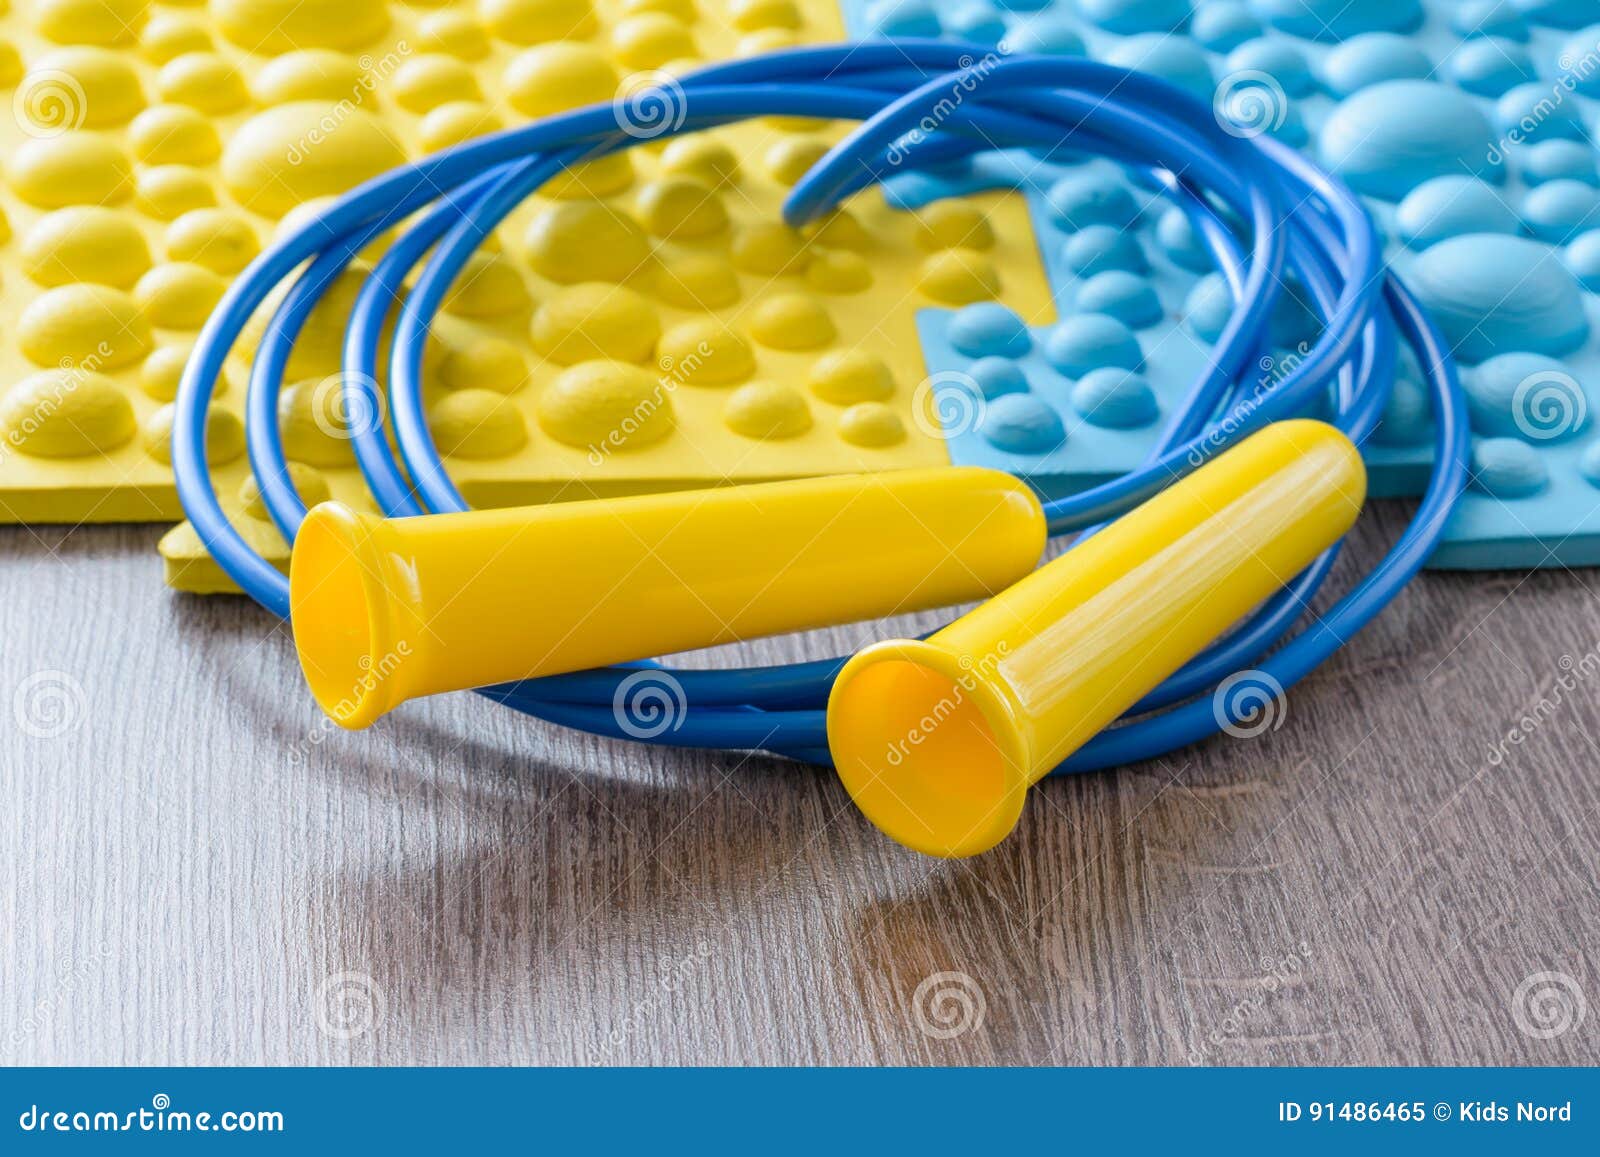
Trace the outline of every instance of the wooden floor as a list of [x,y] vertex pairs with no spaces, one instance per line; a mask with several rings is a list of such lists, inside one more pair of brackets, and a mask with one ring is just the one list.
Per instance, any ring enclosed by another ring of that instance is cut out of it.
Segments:
[[[0,871],[0,1063],[292,1063],[1593,1063],[1600,1058],[1600,990],[1600,572],[1424,576],[1351,647],[1291,694],[1282,727],[1251,739],[1213,741],[1155,763],[1048,785],[1036,793],[1015,837],[969,862],[934,862],[888,844],[856,814],[830,773],[771,759],[623,746],[539,725],[466,694],[414,704],[361,735],[328,730],[302,687],[288,635],[242,599],[179,597],[160,588],[154,527],[0,531]],[[1400,523],[1394,507],[1366,520],[1350,555],[1371,562]],[[813,639],[761,645],[761,657],[824,653]],[[872,631],[836,631],[833,646],[854,646]]]

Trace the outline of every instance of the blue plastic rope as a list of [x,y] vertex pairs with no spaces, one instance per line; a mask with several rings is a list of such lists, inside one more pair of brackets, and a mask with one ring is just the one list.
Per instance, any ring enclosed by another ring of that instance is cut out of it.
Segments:
[[[1330,656],[1397,595],[1435,547],[1467,477],[1468,422],[1455,368],[1441,337],[1404,287],[1384,270],[1372,221],[1352,193],[1292,150],[1267,138],[1242,139],[1222,129],[1210,108],[1161,80],[1081,59],[985,56],[985,49],[929,39],[792,50],[710,67],[633,99],[658,102],[663,137],[762,116],[829,117],[862,122],[796,184],[783,210],[790,225],[804,225],[897,168],[945,164],[996,146],[1108,156],[1162,186],[1190,217],[1235,297],[1235,312],[1146,464],[1118,479],[1045,506],[1051,534],[1090,533],[1270,421],[1325,412],[1331,394],[1336,424],[1359,443],[1373,431],[1389,402],[1400,340],[1414,349],[1435,419],[1434,464],[1428,489],[1400,539],[1352,590],[1285,643],[1332,568],[1336,547],[1056,770],[1073,773],[1148,758],[1211,735],[1234,717],[1204,694],[1241,669],[1287,689]],[[289,476],[275,413],[290,352],[311,311],[363,247],[406,218],[421,213],[367,276],[352,310],[344,346],[343,401],[350,414],[389,414],[398,457],[378,423],[355,423],[352,445],[378,507],[393,517],[466,510],[427,429],[421,381],[423,350],[433,317],[466,261],[507,214],[568,165],[639,145],[619,109],[597,105],[475,140],[371,180],[268,249],[236,280],[204,328],[180,384],[173,431],[173,467],[185,511],[215,559],[261,606],[288,615],[288,581],[228,525],[203,454],[205,414],[224,362],[250,316],[292,275],[257,348],[247,400],[249,455],[264,502],[289,541],[307,512]],[[664,671],[682,687],[690,708],[678,727],[652,740],[683,746],[759,749],[827,763],[824,707],[843,657],[782,666]],[[483,695],[543,720],[626,740],[613,700],[635,663],[486,688]],[[1303,284],[1324,329],[1307,356],[1280,381],[1258,389],[1252,371],[1286,277]],[[378,396],[380,331],[396,311],[386,399]],[[417,272],[402,303],[398,289]]]

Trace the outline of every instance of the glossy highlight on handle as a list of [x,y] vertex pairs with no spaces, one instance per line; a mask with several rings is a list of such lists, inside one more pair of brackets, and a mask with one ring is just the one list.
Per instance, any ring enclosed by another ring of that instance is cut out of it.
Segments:
[[834,683],[828,706],[828,739],[840,777],[862,811],[886,834],[913,849],[937,856],[968,856],[991,848],[1016,826],[1028,788],[1336,542],[1354,523],[1365,497],[1365,469],[1353,444],[1334,427],[1310,419],[1279,422],[1245,440],[980,607],[925,640],[891,640],[865,648],[851,659]]
[[359,729],[410,697],[507,682],[774,634],[963,602],[1000,590],[1037,565],[1047,532],[1039,501],[1024,483],[1000,471],[962,467],[852,475],[527,507],[390,519],[362,514],[335,502],[311,510],[296,537],[290,568],[291,619],[302,667],[319,705],[342,726]]

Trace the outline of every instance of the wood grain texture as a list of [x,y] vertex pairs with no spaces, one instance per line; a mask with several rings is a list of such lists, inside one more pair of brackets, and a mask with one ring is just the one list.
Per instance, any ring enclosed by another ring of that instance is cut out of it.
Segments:
[[[1049,785],[1035,794],[1017,834],[991,854],[960,864],[930,861],[890,845],[858,817],[830,774],[772,759],[639,748],[557,731],[463,694],[410,705],[361,735],[328,730],[301,686],[288,635],[243,600],[182,597],[160,589],[154,527],[0,530],[0,755],[5,806],[0,811],[0,1062],[89,1064],[304,1063],[1595,1063],[1600,1012],[1569,1003],[1600,1001],[1600,895],[1593,870],[1600,850],[1600,573],[1425,575],[1351,647],[1291,694],[1283,726],[1251,740],[1216,740],[1152,763]],[[860,627],[751,647],[764,660],[850,647],[875,633]],[[1388,506],[1364,522],[1348,555],[1371,561],[1399,528],[1399,510]],[[1539,972],[1569,977],[1567,1030],[1539,995]]]

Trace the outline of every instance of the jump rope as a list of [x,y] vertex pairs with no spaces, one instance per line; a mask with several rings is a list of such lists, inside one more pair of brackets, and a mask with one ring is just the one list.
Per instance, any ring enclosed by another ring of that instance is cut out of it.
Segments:
[[[1468,476],[1469,430],[1465,400],[1445,341],[1409,292],[1383,267],[1379,237],[1361,202],[1346,188],[1283,143],[1226,131],[1210,107],[1160,79],[1076,58],[988,56],[980,46],[908,39],[785,51],[710,67],[633,95],[634,112],[660,116],[659,133],[624,132],[617,108],[597,105],[483,137],[372,179],[268,248],[234,282],[201,332],[177,393],[171,459],[183,508],[214,558],[254,601],[280,616],[289,615],[289,581],[229,525],[204,455],[207,408],[228,355],[253,313],[303,265],[270,317],[254,357],[246,405],[249,458],[264,505],[290,543],[308,511],[291,482],[276,416],[288,358],[309,315],[359,252],[404,219],[421,212],[367,275],[351,312],[343,349],[343,412],[390,415],[398,459],[378,422],[351,429],[355,457],[378,508],[392,518],[466,510],[427,428],[422,386],[423,350],[432,320],[466,261],[512,210],[567,167],[654,140],[764,116],[820,117],[861,122],[796,184],[783,206],[786,223],[802,227],[893,171],[948,164],[997,146],[1101,155],[1159,184],[1186,214],[1228,284],[1236,306],[1204,369],[1187,389],[1146,462],[1122,477],[1044,506],[1050,535],[1089,534],[1275,420],[1325,412],[1331,392],[1334,424],[1359,446],[1373,432],[1390,401],[1402,338],[1414,352],[1433,417],[1433,463],[1426,492],[1398,541],[1343,597],[1288,639],[1332,570],[1339,547],[1331,547],[1230,633],[1189,662],[1056,768],[1054,775],[1096,770],[1155,757],[1250,717],[1249,701],[1211,702],[1217,685],[1242,670],[1286,690],[1334,653],[1395,597],[1431,554]],[[800,663],[712,670],[659,668],[678,683],[692,709],[651,743],[761,751],[829,765],[824,708],[845,656]],[[612,738],[632,739],[612,708],[619,688],[645,661],[486,687],[481,694],[534,718]],[[1301,285],[1324,329],[1309,353],[1283,379],[1261,386],[1253,376],[1258,356],[1270,349],[1269,320],[1290,278]],[[381,332],[397,301],[385,400],[378,395]]]

